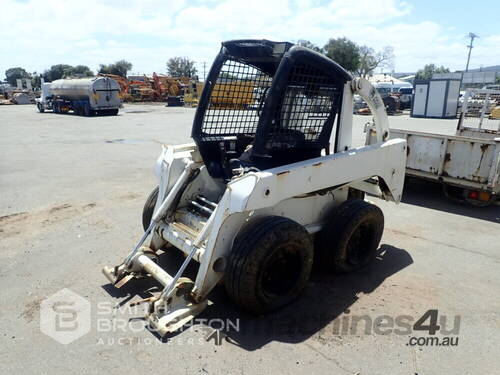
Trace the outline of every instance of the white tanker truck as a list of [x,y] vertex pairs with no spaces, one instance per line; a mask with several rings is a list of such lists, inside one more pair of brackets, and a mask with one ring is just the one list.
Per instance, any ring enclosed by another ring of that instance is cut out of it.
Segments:
[[50,83],[42,83],[42,91],[41,96],[36,103],[38,110],[42,113],[46,110],[51,110],[55,113],[67,113],[70,111],[78,115],[91,116],[96,114],[105,115],[117,115],[121,105],[120,90],[119,84],[111,78],[107,77],[91,77],[93,78],[71,79],[64,79],[56,80]]

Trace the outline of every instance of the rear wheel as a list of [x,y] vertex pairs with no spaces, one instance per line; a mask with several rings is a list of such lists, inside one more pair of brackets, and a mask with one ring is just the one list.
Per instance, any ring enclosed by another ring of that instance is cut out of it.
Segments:
[[229,256],[225,279],[226,290],[231,299],[244,309],[254,313],[262,313],[274,310],[288,304],[300,294],[306,285],[311,271],[313,259],[313,246],[310,236],[303,226],[289,219],[276,216],[270,216],[259,221],[250,227],[237,237]]
[[159,186],[157,186],[150,194],[147,199],[144,206],[142,216],[142,221],[143,227],[145,231],[147,230],[151,222],[159,192]]
[[358,270],[366,266],[375,258],[376,252],[382,236],[384,225],[384,217],[382,211],[378,207],[363,200],[357,199],[349,199],[341,204],[333,213],[326,225],[319,235],[316,255],[318,263],[325,268],[338,272],[349,272]]
[[91,116],[91,112],[90,107],[88,104],[85,104],[83,107],[83,115],[87,117]]

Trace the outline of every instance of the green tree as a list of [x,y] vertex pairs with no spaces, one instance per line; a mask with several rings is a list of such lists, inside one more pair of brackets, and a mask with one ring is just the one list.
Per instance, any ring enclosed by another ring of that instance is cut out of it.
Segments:
[[76,65],[71,71],[71,76],[82,77],[90,77],[94,76],[93,70],[92,72],[89,67],[84,65]]
[[31,78],[31,76],[24,68],[18,67],[14,67],[6,70],[5,73],[6,81],[12,86],[17,86],[17,79]]
[[50,69],[44,71],[43,76],[44,80],[47,82],[51,82],[55,80],[63,78],[70,75],[71,71],[74,68],[70,65],[66,64],[58,64],[50,66]]
[[166,66],[167,64],[167,71],[170,76],[175,77],[193,77],[197,73],[197,69],[195,67],[195,62],[186,57],[173,57],[168,60]]
[[352,41],[344,37],[343,38],[329,39],[325,45],[323,49],[325,54],[340,65],[345,69],[351,72],[355,72],[358,68],[360,64],[360,58],[359,47]]
[[320,53],[323,53],[323,49],[319,47],[313,43],[307,40],[298,40],[296,44],[300,46],[305,47]]
[[374,72],[377,67],[381,67],[392,68],[394,64],[394,55],[393,48],[389,46],[384,47],[381,51],[375,53],[374,49],[366,46],[362,46],[357,50],[359,51],[360,61],[357,71],[360,77],[366,78],[370,74]]
[[41,75],[39,74],[36,71],[32,73],[32,77],[31,81],[32,87],[36,89],[40,89],[41,87]]
[[100,64],[100,67],[98,73],[109,74],[113,74],[121,76],[126,78],[127,76],[127,72],[131,70],[133,65],[129,62],[125,60],[120,60],[112,64],[107,65],[103,64]]
[[74,67],[70,65],[66,64],[58,64],[50,67],[50,69],[44,71],[43,77],[46,82],[51,82],[58,79],[65,78],[77,78],[93,76],[95,74],[86,66],[82,65],[78,65]]
[[423,69],[418,70],[415,76],[415,79],[431,79],[434,73],[448,73],[451,71],[443,66],[438,67],[434,64],[426,64]]

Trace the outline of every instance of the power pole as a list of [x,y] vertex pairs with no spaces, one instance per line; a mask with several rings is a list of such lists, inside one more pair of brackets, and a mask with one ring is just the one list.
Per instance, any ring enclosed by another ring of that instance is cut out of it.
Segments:
[[203,80],[205,83],[206,79],[206,63],[207,62],[203,61]]
[[468,35],[468,36],[470,39],[470,44],[467,46],[469,49],[467,61],[465,72],[467,72],[468,71],[471,54],[471,53],[473,46],[473,42],[475,38],[480,37],[472,32],[471,31]]

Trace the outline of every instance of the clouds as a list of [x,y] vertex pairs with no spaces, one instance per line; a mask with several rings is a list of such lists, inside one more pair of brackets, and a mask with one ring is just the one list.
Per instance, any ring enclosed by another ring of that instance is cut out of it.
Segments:
[[[455,37],[453,31],[431,21],[412,22],[412,5],[396,0],[338,0],[330,1],[308,0],[203,0],[194,1],[180,0],[106,0],[66,1],[59,0],[29,1],[0,0],[4,16],[0,49],[0,73],[12,66],[24,66],[30,71],[41,71],[56,63],[85,64],[96,70],[99,63],[107,63],[124,58],[134,63],[134,72],[164,72],[167,58],[178,55],[190,57],[197,61],[210,63],[217,52],[222,40],[238,38],[267,38],[277,40],[289,40],[308,39],[322,46],[329,37],[347,36],[358,43],[380,48],[386,45],[393,45],[396,57],[396,70],[411,71],[431,62],[448,66],[452,69],[461,69],[467,53],[463,36]],[[474,50],[474,59],[484,65],[499,63],[500,34],[483,38]]]

